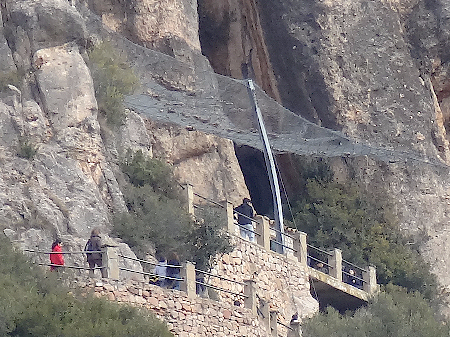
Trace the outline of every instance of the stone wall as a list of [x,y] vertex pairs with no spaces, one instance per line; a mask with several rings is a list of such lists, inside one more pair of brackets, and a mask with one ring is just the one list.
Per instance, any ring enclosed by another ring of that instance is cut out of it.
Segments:
[[[317,312],[320,304],[310,295],[310,286],[307,266],[299,263],[295,257],[289,257],[266,249],[262,246],[245,240],[237,236],[233,236],[232,240],[236,247],[232,253],[223,255],[212,273],[230,279],[240,282],[248,280],[254,281],[258,310],[267,313],[276,312],[279,322],[288,325],[293,314],[298,312],[300,318],[309,316]],[[210,282],[216,286],[229,290],[235,293],[244,293],[244,287],[239,284],[216,278],[211,278]],[[221,298],[229,298],[233,300],[239,300],[235,295],[227,293],[220,293]]]
[[246,336],[250,337],[265,336],[270,336],[268,329],[249,309],[226,301],[216,301],[202,297],[189,298],[185,292],[165,289],[142,282],[131,281],[127,282],[105,280],[97,282],[78,281],[77,286],[87,291],[93,290],[95,296],[104,297],[110,300],[140,306],[148,309],[157,315],[157,317],[165,321],[172,332],[176,335],[182,337],[213,336]]
[[288,327],[293,314],[298,313],[300,319],[312,315],[318,311],[319,303],[311,296],[308,269],[306,265],[299,263],[295,257],[278,254],[259,245],[233,235],[232,239],[235,249],[232,253],[223,255],[210,275],[205,275],[205,282],[213,286],[200,296],[188,292],[165,289],[148,283],[148,281],[124,280],[102,279],[102,281],[87,281],[83,279],[75,279],[72,285],[85,290],[93,290],[95,295],[105,297],[110,300],[144,307],[150,310],[167,323],[170,330],[179,336],[269,336],[278,333],[284,336],[292,332]]

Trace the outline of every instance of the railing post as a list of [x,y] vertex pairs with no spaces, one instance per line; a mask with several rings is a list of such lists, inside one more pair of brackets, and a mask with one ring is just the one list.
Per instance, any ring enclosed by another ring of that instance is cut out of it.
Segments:
[[330,267],[329,275],[337,279],[337,280],[342,282],[342,251],[339,249],[335,248],[333,251],[332,256],[328,258],[328,263]]
[[234,210],[233,205],[230,201],[226,200],[223,203],[226,210],[227,226],[227,231],[231,234],[237,234],[236,227],[236,225],[234,221]]
[[257,239],[257,243],[262,246],[265,250],[270,251],[270,231],[269,220],[267,217],[259,215],[255,215],[257,216],[255,217],[257,225],[255,230]]
[[188,262],[184,263],[184,265],[181,272],[181,278],[184,278],[181,282],[180,287],[181,290],[186,292],[187,296],[190,298],[195,298],[196,296],[196,284],[195,265],[192,263],[188,261]]
[[363,279],[364,281],[363,286],[363,290],[370,294],[375,294],[373,293],[377,292],[378,288],[376,277],[376,268],[373,266],[369,266],[367,270],[363,272]]
[[265,322],[266,326],[270,328],[270,322],[271,324],[270,317],[269,303],[265,300],[257,296],[258,301],[259,303],[258,308],[259,306],[259,310],[262,316],[263,321]]
[[270,326],[269,326],[271,333],[272,336],[277,337],[278,335],[277,321],[278,315],[278,311],[270,311]]
[[295,259],[295,251],[292,249],[296,249],[294,248],[296,239],[295,234],[291,231],[290,233],[289,231],[289,236],[287,235],[282,235],[284,236],[284,240],[283,240],[285,247],[284,246],[285,250],[286,257],[291,259]]
[[118,258],[117,249],[116,251],[117,246],[113,246],[109,245],[102,248],[103,251],[102,256],[102,267],[104,268],[102,273],[102,277],[110,278],[111,279],[115,280],[119,280],[119,273]]
[[293,247],[295,250],[294,255],[298,260],[301,265],[305,267],[307,266],[307,234],[303,232],[295,232],[294,236],[295,238],[293,243]]
[[256,316],[257,314],[257,303],[256,294],[255,281],[253,280],[245,280],[244,283],[245,283],[244,290],[244,295],[246,295],[244,302],[244,306],[247,308],[251,309],[252,314]]
[[187,205],[188,213],[192,215],[194,215],[194,208],[193,199],[194,201],[193,185],[192,185],[188,183],[184,184],[186,191],[187,201]]

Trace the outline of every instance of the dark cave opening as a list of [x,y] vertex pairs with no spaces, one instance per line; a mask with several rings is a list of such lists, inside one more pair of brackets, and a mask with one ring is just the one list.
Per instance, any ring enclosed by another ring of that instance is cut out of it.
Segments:
[[244,145],[235,145],[235,153],[242,171],[254,207],[257,214],[265,215],[273,219],[273,202],[269,178],[267,172],[265,162],[264,155],[260,150]]

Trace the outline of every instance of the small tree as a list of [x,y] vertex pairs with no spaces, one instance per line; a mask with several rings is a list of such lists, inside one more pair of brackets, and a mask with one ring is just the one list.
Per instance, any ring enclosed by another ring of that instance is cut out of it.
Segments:
[[124,194],[128,209],[128,213],[123,213],[116,216],[114,222],[113,233],[121,238],[134,249],[139,256],[143,258],[155,248],[159,252],[167,256],[170,251],[179,251],[182,257],[186,259],[188,250],[186,246],[185,238],[187,238],[193,227],[193,220],[184,209],[181,202],[175,199],[171,199],[156,193],[148,184],[141,187],[129,186],[124,190]]
[[374,264],[377,269],[377,283],[386,284],[391,283],[405,287],[410,290],[419,290],[428,298],[432,298],[436,291],[436,278],[430,273],[429,266],[414,247],[406,244],[407,240],[399,230],[396,218],[392,209],[392,204],[384,191],[368,191],[351,182],[341,183],[334,181],[330,170],[324,169],[325,162],[321,160],[317,169],[309,167],[314,163],[308,162],[307,168],[303,173],[305,178],[303,194],[299,195],[294,211],[294,221],[299,229],[307,233],[309,243],[315,246],[326,249],[337,247],[342,250],[344,258],[358,264]]
[[151,187],[156,192],[171,199],[179,199],[177,184],[171,167],[159,160],[146,157],[141,150],[133,152],[132,150],[128,149],[121,165],[121,169],[127,176],[130,182],[133,186],[140,187],[147,185]]
[[124,336],[147,337],[168,337],[173,336],[168,330],[165,324],[155,318],[150,312],[122,304],[113,303],[106,300],[86,296],[75,297],[61,282],[54,273],[43,274],[42,269],[28,262],[22,254],[13,250],[11,244],[5,236],[0,235],[0,336],[28,336],[33,337],[50,336],[73,337],[115,337]]
[[158,160],[145,157],[141,151],[133,152],[129,150],[121,166],[130,183],[123,190],[129,213],[120,214],[115,217],[113,232],[120,237],[135,250],[142,258],[154,248],[158,252],[167,256],[170,251],[177,251],[182,259],[195,262],[198,269],[209,269],[214,262],[214,257],[218,254],[226,253],[232,250],[228,235],[222,230],[226,221],[214,208],[205,208],[195,220],[188,214],[177,188],[177,184],[172,171],[170,167]]
[[200,270],[209,271],[216,263],[216,256],[228,253],[232,251],[233,247],[230,242],[228,235],[224,228],[226,221],[225,213],[214,207],[203,207],[201,208],[197,208],[197,218],[198,220],[189,233],[186,239],[187,244],[190,249],[190,258],[196,264],[196,268]]
[[404,288],[392,286],[387,287],[385,292],[382,292],[369,303],[367,307],[363,307],[359,309],[354,313],[348,313],[342,315],[332,308],[328,307],[326,312],[317,315],[310,319],[305,320],[302,325],[302,336],[307,337],[327,337],[331,336],[340,337],[400,337],[427,337],[431,336],[436,337],[443,337],[449,335],[449,326],[440,321],[435,317],[434,312],[429,303],[419,292],[407,292]]
[[138,83],[138,79],[128,64],[125,58],[118,54],[109,42],[103,42],[93,48],[88,52],[89,60],[88,64],[93,78],[95,93],[97,100],[99,111],[107,117],[107,121],[112,125],[120,125],[124,122],[125,115],[123,103],[124,97],[134,91]]

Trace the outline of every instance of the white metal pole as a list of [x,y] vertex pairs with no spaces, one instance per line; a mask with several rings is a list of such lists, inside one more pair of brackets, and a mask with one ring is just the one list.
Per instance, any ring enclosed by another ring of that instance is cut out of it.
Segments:
[[284,233],[284,229],[282,209],[280,192],[279,183],[274,160],[261,112],[257,104],[255,89],[252,79],[247,79],[250,99],[252,103],[253,108],[256,113],[261,136],[263,144],[266,166],[271,186],[274,208],[274,216],[277,229],[276,235],[277,241],[281,243],[280,249],[276,250],[282,254],[284,251],[284,239],[282,233]]

